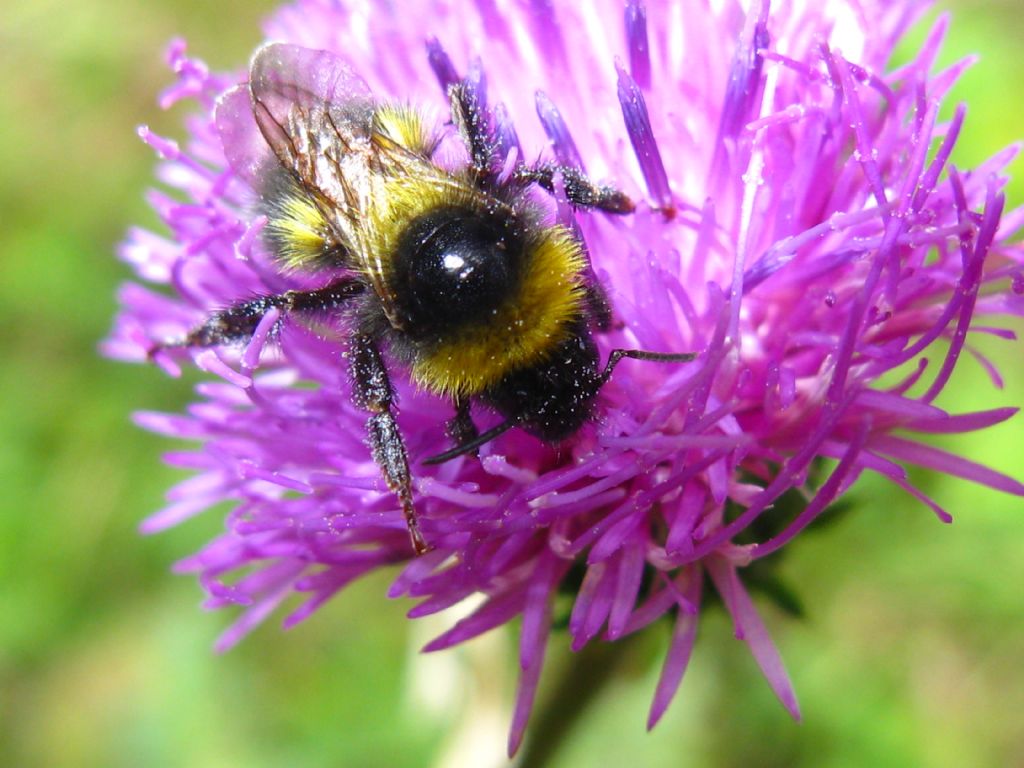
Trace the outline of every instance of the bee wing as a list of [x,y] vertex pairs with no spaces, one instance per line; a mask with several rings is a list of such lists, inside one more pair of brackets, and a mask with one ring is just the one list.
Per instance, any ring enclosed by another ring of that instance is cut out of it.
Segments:
[[[345,62],[332,54],[291,45],[270,43],[260,48],[251,61],[249,83],[233,87],[219,98],[215,113],[215,122],[229,164],[240,176],[258,189],[261,168],[265,167],[271,152],[284,167],[299,172],[303,153],[310,145],[308,134],[313,127],[321,128],[327,117],[333,124],[332,128],[347,138],[366,134],[372,124],[373,100],[368,86]],[[309,184],[313,179],[303,178]]]
[[[314,149],[339,141],[345,149],[357,138],[367,136],[371,130],[374,105],[369,89],[344,61],[328,52],[291,45],[271,43],[260,48],[251,62],[249,86],[254,119],[265,140],[283,166],[297,171],[304,180],[318,185],[316,159],[310,156]],[[319,134],[329,132],[326,142]]]
[[253,118],[263,138],[282,166],[294,172],[302,183],[330,203],[336,235],[372,285],[390,315],[394,300],[380,260],[369,255],[365,242],[374,238],[369,230],[368,212],[382,195],[379,188],[386,168],[393,172],[401,165],[399,147],[384,146],[374,127],[376,105],[368,86],[342,59],[328,52],[273,42],[257,50],[250,67],[249,91]]
[[385,175],[399,173],[408,164],[424,161],[375,130],[375,104],[368,86],[342,59],[328,52],[278,42],[261,46],[251,61],[248,84],[235,87],[220,97],[216,112],[216,123],[230,167],[259,190],[269,161],[289,170],[324,210],[335,238],[371,283],[390,317],[393,313],[393,296],[380,258],[370,256],[363,242],[374,238],[368,230],[367,215],[381,195],[379,188]]
[[239,85],[224,93],[218,100],[215,112],[215,122],[229,166],[254,189],[259,189],[260,168],[265,167],[270,155],[269,148],[254,119],[248,85]]

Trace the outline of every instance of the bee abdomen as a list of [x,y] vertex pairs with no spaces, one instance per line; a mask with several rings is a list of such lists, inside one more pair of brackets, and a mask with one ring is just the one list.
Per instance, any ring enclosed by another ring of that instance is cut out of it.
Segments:
[[575,328],[571,336],[555,348],[550,356],[545,362],[511,372],[494,386],[481,394],[481,398],[509,419],[516,419],[522,428],[543,440],[554,443],[570,437],[587,421],[591,414],[593,401],[598,389],[598,351],[589,331],[581,325]]
[[266,189],[263,196],[263,209],[267,219],[264,229],[264,238],[279,264],[287,270],[308,271],[339,266],[341,262],[340,248],[329,237],[330,229],[322,211],[311,194],[300,187],[291,174],[281,169],[268,175]]

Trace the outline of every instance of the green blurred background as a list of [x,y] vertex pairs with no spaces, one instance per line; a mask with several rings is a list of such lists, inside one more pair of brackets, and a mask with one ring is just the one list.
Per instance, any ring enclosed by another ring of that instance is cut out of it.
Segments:
[[[423,659],[414,652],[439,626],[403,619],[410,604],[383,599],[390,572],[358,584],[287,635],[272,620],[228,655],[213,655],[210,644],[233,616],[200,611],[196,582],[169,574],[169,564],[199,547],[220,528],[214,513],[158,537],[139,538],[135,527],[180,475],[158,461],[168,443],[130,426],[131,409],[179,410],[189,399],[189,387],[149,368],[105,362],[95,352],[114,315],[114,288],[129,275],[112,252],[129,223],[156,225],[141,196],[152,181],[153,156],[133,135],[139,122],[180,137],[182,110],[158,113],[154,97],[171,79],[162,62],[166,42],[179,34],[216,69],[238,66],[260,40],[258,21],[275,5],[268,0],[231,2],[96,0],[71,4],[49,1],[6,4],[0,32],[0,69],[8,78],[0,98],[0,326],[3,330],[0,552],[0,766],[500,766],[513,689],[509,633],[493,633],[461,650]],[[642,727],[668,634],[657,628],[630,646],[619,675],[564,737],[555,765],[1024,766],[1024,502],[941,477],[917,475],[916,481],[956,515],[952,527],[882,483],[864,482],[856,490],[859,511],[791,550],[784,574],[800,586],[809,618],[796,622],[762,606],[794,680],[805,720],[795,725],[773,698],[748,653],[719,612],[706,615],[688,675],[668,715],[651,735]],[[984,55],[953,96],[970,100],[969,122],[954,158],[965,168],[1024,135],[1024,71],[1018,59],[1024,24],[1017,0],[978,3],[944,2],[956,14],[943,62],[977,51]],[[1008,389],[993,394],[977,365],[966,360],[942,404],[955,411],[1024,403],[1024,370],[1005,342],[981,344],[1003,363]],[[1021,478],[1024,418],[977,436],[945,440],[942,444]],[[569,659],[561,638],[551,645],[549,681]],[[1024,203],[1024,165],[1018,163],[1009,203]]]

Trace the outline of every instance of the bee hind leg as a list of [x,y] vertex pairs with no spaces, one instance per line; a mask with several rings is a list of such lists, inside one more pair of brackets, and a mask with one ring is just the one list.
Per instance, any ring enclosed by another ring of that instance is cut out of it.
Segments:
[[613,318],[612,306],[606,291],[591,269],[590,274],[590,281],[587,286],[586,293],[586,300],[591,319],[599,332],[607,332],[612,328]]
[[456,414],[446,424],[446,432],[456,447],[472,442],[479,436],[479,432],[472,418],[470,410],[470,400],[466,398],[456,398],[455,403]]
[[353,398],[357,406],[371,413],[366,425],[372,456],[380,468],[389,489],[397,495],[403,512],[413,548],[417,555],[429,550],[420,530],[412,499],[411,478],[406,449],[393,412],[394,392],[381,353],[369,335],[357,334],[352,339],[349,354],[354,387]]
[[594,383],[594,389],[595,393],[609,380],[615,368],[622,359],[627,358],[652,362],[669,363],[685,363],[690,362],[697,358],[697,353],[664,353],[645,350],[625,349],[613,349],[609,356],[604,369],[595,376]]

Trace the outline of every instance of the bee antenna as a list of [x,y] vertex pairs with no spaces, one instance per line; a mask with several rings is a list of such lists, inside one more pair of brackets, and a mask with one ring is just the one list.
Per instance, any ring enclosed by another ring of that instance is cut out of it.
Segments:
[[678,363],[689,362],[697,358],[697,353],[663,353],[631,349],[614,349],[610,354],[604,370],[597,376],[596,384],[598,389],[604,385],[610,378],[614,369],[623,358],[627,358],[657,362],[670,363]]
[[437,465],[446,462],[459,456],[474,452],[478,448],[494,439],[515,426],[519,423],[517,419],[511,419],[499,424],[469,441],[456,446],[449,450],[424,460],[422,463],[426,465]]

